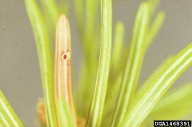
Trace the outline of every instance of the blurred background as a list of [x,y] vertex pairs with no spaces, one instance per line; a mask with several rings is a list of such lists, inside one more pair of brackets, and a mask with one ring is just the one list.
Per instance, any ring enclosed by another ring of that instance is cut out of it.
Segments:
[[[34,37],[26,11],[24,1],[18,0],[0,0],[0,88],[23,123],[27,127],[34,127],[36,122],[36,113],[35,108],[39,98],[43,95],[42,93],[41,80],[36,49]],[[161,30],[160,31],[152,44],[149,48],[146,54],[140,78],[139,84],[143,83],[158,65],[169,55],[178,53],[180,51],[192,41],[192,0],[162,0],[157,10],[163,10],[166,14],[166,19]],[[126,42],[128,42],[130,38],[135,15],[139,5],[143,0],[113,0],[113,25],[115,25],[117,21],[123,21],[125,25],[125,31],[126,29],[125,38]],[[78,80],[79,65],[82,60],[81,42],[79,42],[79,38],[75,16],[73,6],[73,2],[71,1],[71,5],[69,17],[72,37],[73,77],[73,84],[76,85]],[[190,67],[177,81],[173,86],[181,85],[187,82],[192,82],[192,67]]]

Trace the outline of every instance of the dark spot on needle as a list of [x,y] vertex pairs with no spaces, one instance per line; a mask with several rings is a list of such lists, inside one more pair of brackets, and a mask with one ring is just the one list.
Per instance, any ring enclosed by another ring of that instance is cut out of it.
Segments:
[[65,53],[63,57],[65,60],[67,57],[67,55]]

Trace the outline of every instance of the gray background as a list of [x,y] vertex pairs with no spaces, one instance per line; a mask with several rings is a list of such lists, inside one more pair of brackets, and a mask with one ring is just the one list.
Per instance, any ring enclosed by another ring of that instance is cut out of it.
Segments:
[[[36,120],[36,116],[35,107],[39,97],[42,97],[42,91],[40,75],[38,61],[34,39],[32,31],[27,15],[24,4],[23,0],[0,0],[0,88],[3,92],[13,108],[16,112],[19,117],[26,127],[33,127]],[[163,26],[161,30],[147,52],[144,62],[142,73],[140,79],[140,83],[144,82],[148,76],[161,62],[164,59],[170,54],[176,54],[191,42],[192,42],[192,0],[162,0],[159,9],[166,12],[166,19]],[[125,35],[127,40],[129,39],[135,15],[137,9],[139,4],[143,0],[113,0],[113,24],[120,20],[124,22],[126,26],[126,33]],[[71,11],[70,20],[72,34],[72,38],[73,62],[76,64],[73,64],[73,76],[74,84],[77,84],[78,75],[74,72],[78,72],[79,68],[79,63],[82,59],[81,52],[81,46],[78,35],[75,20],[74,13],[75,12]],[[192,71],[191,66],[178,80],[174,85],[174,86],[182,84],[191,81]]]

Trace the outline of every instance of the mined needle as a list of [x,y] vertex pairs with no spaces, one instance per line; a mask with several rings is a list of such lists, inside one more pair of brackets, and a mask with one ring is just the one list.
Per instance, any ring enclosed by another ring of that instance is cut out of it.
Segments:
[[[58,100],[59,98],[63,98],[69,105],[73,117],[76,122],[75,112],[73,102],[71,84],[71,42],[70,33],[70,29],[67,17],[63,14],[59,17],[57,24],[56,31],[55,56],[55,64],[54,77],[55,95],[55,102],[57,106]],[[57,111],[57,115],[58,117],[58,113]]]

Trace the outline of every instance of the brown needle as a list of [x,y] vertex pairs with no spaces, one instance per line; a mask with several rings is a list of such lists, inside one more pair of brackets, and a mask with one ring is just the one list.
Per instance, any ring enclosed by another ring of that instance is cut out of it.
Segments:
[[67,17],[63,14],[61,14],[58,20],[56,30],[56,34],[55,53],[55,65],[54,76],[55,96],[55,101],[56,105],[58,102],[58,98],[64,98],[64,99],[69,105],[71,109],[72,115],[73,116],[75,121],[76,121],[75,112],[73,102],[71,84],[71,43],[70,32],[69,23]]

